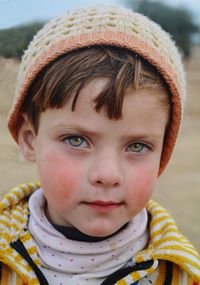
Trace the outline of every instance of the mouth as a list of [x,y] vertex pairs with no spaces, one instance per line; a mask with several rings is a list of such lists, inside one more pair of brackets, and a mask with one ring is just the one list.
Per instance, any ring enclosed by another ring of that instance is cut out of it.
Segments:
[[109,212],[117,208],[119,208],[122,204],[123,203],[118,203],[111,201],[94,201],[90,202],[85,202],[84,204],[93,209],[99,212]]

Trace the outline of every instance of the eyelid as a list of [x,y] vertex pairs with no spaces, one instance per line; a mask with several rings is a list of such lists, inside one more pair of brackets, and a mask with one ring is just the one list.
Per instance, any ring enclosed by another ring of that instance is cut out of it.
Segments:
[[[63,142],[67,140],[68,140],[68,145],[73,148],[75,149],[78,148],[76,149],[81,149],[88,148],[90,145],[90,143],[89,143],[87,138],[84,136],[80,134],[67,134],[69,135],[65,135],[62,139]],[[82,143],[80,146],[74,146],[71,144],[70,144],[69,140],[70,138],[74,138],[76,137],[81,138],[83,141],[84,142],[87,144],[87,147],[83,147],[83,145],[81,148]]]
[[133,153],[140,154],[141,154],[143,149],[146,149],[146,151],[153,149],[152,148],[148,143],[144,142],[137,140],[139,141],[134,141],[128,144],[126,148],[127,151],[129,147],[134,144],[139,144],[143,147],[141,151],[140,152],[134,151],[136,152],[132,151],[129,151]]

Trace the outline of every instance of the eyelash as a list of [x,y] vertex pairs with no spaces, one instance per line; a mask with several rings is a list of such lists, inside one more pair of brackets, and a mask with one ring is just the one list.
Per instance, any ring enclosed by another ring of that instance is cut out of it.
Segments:
[[139,150],[134,151],[130,150],[130,152],[139,154],[143,154],[143,153],[148,151],[149,149],[150,151],[150,147],[146,144],[141,142],[134,142],[130,144],[129,144],[127,148],[127,150],[131,148],[131,146],[139,147]]
[[[87,140],[83,137],[79,135],[71,135],[65,138],[62,140],[70,146],[74,148],[81,149],[88,148],[89,146],[89,144]],[[147,151],[151,149],[150,148],[147,144],[141,142],[137,142],[137,141],[132,143],[127,146],[126,150],[131,153],[142,154]],[[72,140],[75,139],[77,140],[77,145],[73,144],[71,140]],[[136,149],[135,151],[130,149],[133,145]],[[83,146],[84,142],[86,145]]]
[[[87,141],[84,137],[77,135],[71,135],[69,136],[64,138],[63,141],[71,146],[71,147],[76,148],[83,148],[87,147],[87,149],[89,145]],[[73,140],[71,139],[77,139],[80,141],[75,145],[69,140]],[[81,146],[83,143],[84,141],[87,145],[88,146],[81,147]]]

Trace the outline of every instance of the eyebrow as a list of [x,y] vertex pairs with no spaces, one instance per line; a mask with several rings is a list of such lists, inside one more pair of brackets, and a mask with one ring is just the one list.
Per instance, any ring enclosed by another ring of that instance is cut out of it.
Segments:
[[91,130],[85,128],[81,126],[73,125],[68,126],[65,124],[61,124],[63,123],[59,124],[58,124],[53,127],[57,129],[59,130],[59,129],[63,131],[73,131],[71,132],[75,131],[89,135],[97,136],[101,136],[98,133],[98,132]]
[[[59,129],[57,130],[61,129],[63,131],[79,132],[84,134],[84,135],[96,137],[100,137],[101,135],[100,133],[94,130],[91,130],[87,128],[82,127],[82,126],[73,125],[67,126],[66,124],[62,124],[62,123],[54,126],[54,128]],[[152,133],[148,135],[144,134],[138,134],[134,133],[130,134],[124,134],[123,136],[123,140],[142,140],[151,140],[153,139],[155,141],[161,137],[163,135],[158,133],[152,134]]]

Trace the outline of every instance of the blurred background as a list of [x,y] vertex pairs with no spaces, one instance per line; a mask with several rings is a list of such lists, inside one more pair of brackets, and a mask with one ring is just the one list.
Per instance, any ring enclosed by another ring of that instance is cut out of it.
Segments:
[[14,92],[18,68],[22,54],[35,33],[49,20],[55,16],[62,15],[65,11],[80,7],[84,7],[96,4],[115,4],[130,8],[140,12],[156,21],[167,31],[171,34],[182,54],[185,67],[188,85],[188,97],[182,127],[173,157],[169,165],[164,174],[160,177],[155,194],[153,198],[162,204],[171,214],[175,219],[181,231],[195,244],[196,248],[200,251],[200,90],[200,4],[199,0],[164,0],[160,1],[140,0],[106,0],[102,1],[90,0],[83,1],[81,0],[72,1],[66,0],[0,0],[0,138],[0,179],[1,183],[0,196],[1,196],[17,184],[37,180],[36,170],[34,165],[25,161],[22,156],[17,146],[12,140],[7,130],[7,125],[6,120]]

